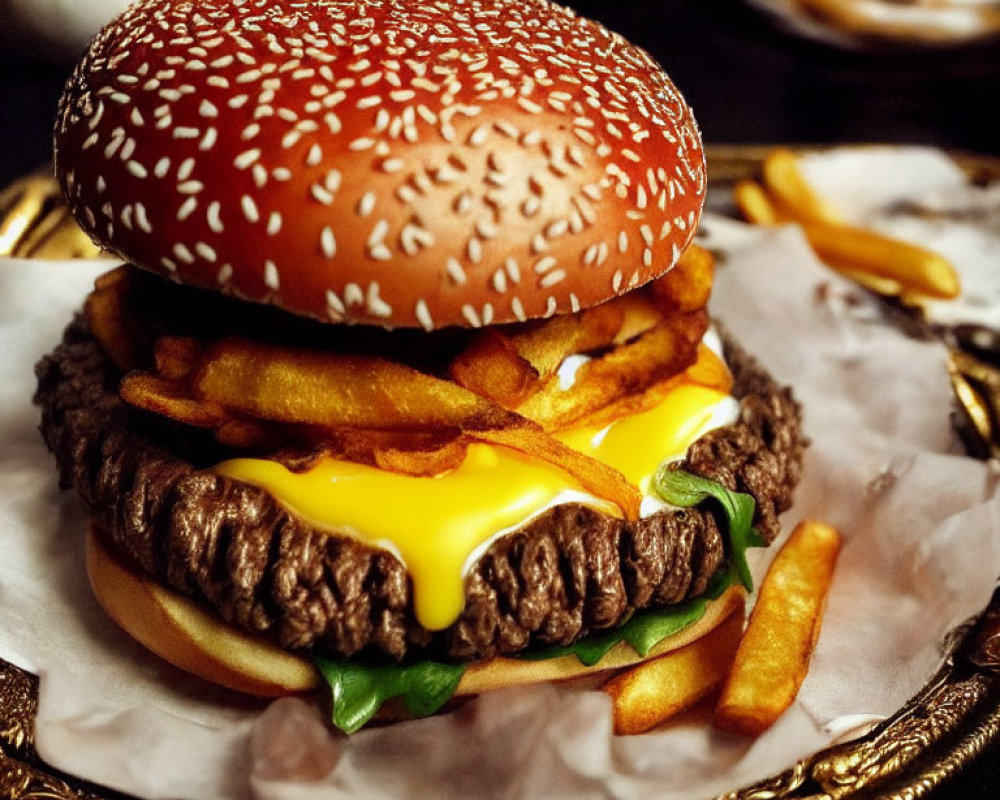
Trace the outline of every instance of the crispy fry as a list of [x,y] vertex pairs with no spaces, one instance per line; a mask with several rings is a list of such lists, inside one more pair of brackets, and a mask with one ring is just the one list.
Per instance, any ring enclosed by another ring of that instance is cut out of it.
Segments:
[[120,391],[122,399],[129,404],[192,426],[206,428],[217,428],[227,422],[229,418],[224,408],[219,404],[192,396],[184,384],[153,375],[142,373],[131,373],[122,380]]
[[557,369],[566,356],[606,346],[611,343],[622,325],[623,311],[612,303],[587,309],[574,316],[555,317],[515,332],[506,332],[490,329],[474,339],[469,346],[452,361],[450,370],[453,381],[479,394],[494,399],[506,407],[514,407],[530,394],[540,383]]
[[154,347],[154,358],[157,374],[165,379],[178,381],[187,377],[193,370],[197,362],[203,347],[199,341],[190,337],[170,336],[164,336],[157,340]]
[[748,222],[761,225],[776,225],[790,220],[789,215],[776,202],[761,185],[751,180],[743,180],[736,183],[733,189],[733,197],[738,209]]
[[468,440],[456,430],[430,433],[402,433],[391,431],[341,429],[317,432],[316,438],[324,443],[331,455],[398,473],[419,476],[430,476],[437,475],[459,466],[465,457]]
[[890,238],[869,230],[847,226],[808,222],[803,225],[808,239],[820,258],[833,265],[854,264],[857,269],[897,281],[907,290],[935,297],[952,298],[960,293],[960,284],[957,274],[948,260],[936,253],[906,242]]
[[511,341],[494,329],[487,329],[475,338],[450,364],[450,376],[459,384],[481,395],[488,396],[506,407],[516,406],[539,382],[539,373],[526,359],[519,355]]
[[799,156],[786,148],[775,148],[768,153],[764,160],[763,167],[764,184],[779,206],[784,208],[797,219],[804,222],[820,222],[830,224],[839,224],[842,220],[839,214],[809,186],[802,174],[799,165]]
[[673,310],[685,313],[696,311],[706,306],[711,292],[714,270],[714,256],[707,250],[696,245],[690,245],[681,255],[676,265],[661,277],[650,284],[651,293],[656,300]]
[[698,347],[698,360],[681,375],[673,376],[654,384],[640,394],[626,396],[602,408],[596,412],[575,423],[576,427],[599,428],[624,417],[634,415],[650,409],[662,403],[670,393],[685,381],[729,393],[732,387],[732,375],[725,363],[703,343]]
[[804,679],[820,630],[823,612],[840,546],[840,534],[833,528],[820,522],[806,521],[799,524],[776,556],[763,582],[745,634],[715,710],[715,724],[719,729],[754,737],[767,729],[791,705]]
[[587,489],[619,506],[630,520],[638,516],[639,493],[622,474],[552,439],[538,425],[454,383],[429,376],[399,364],[374,357],[331,355],[228,339],[209,346],[192,379],[196,395],[237,414],[325,429],[334,446],[353,443],[356,460],[358,451],[373,459],[373,463],[402,471],[415,470],[419,474],[455,458],[456,450],[447,450],[433,456],[404,455],[405,448],[381,448],[365,437],[377,433],[461,432],[469,438],[501,444],[537,456],[566,470]]
[[273,346],[236,339],[223,339],[208,348],[192,380],[197,394],[243,414],[281,422],[308,424],[332,428],[358,428],[378,430],[425,430],[451,427],[469,431],[494,428],[518,422],[517,416],[454,383],[429,376],[401,364],[377,357],[333,354]]
[[725,679],[742,634],[744,622],[742,605],[709,633],[680,649],[643,663],[612,678],[602,688],[613,700],[614,732],[622,736],[646,732],[692,706],[716,689]]
[[281,439],[278,432],[271,430],[265,423],[243,419],[228,419],[214,429],[214,435],[219,444],[238,450],[248,450],[265,448]]
[[664,312],[651,300],[648,292],[640,290],[627,293],[609,301],[608,305],[614,305],[622,314],[622,324],[615,336],[612,344],[617,346],[626,343],[656,326],[663,320]]
[[620,508],[628,520],[638,519],[642,493],[618,471],[562,443],[535,426],[529,425],[480,431],[470,434],[475,439],[505,446],[537,457],[562,468],[580,482],[583,487],[599,497],[609,500]]
[[708,326],[707,313],[701,311],[690,314],[676,314],[668,316],[656,327],[644,333],[636,339],[582,365],[577,372],[572,391],[564,391],[556,377],[549,379],[517,408],[518,412],[549,430],[562,430],[623,397],[640,394],[654,384],[689,367],[695,361],[698,345]]
[[86,299],[84,309],[88,327],[104,351],[119,368],[125,371],[141,367],[144,350],[143,336],[138,335],[140,327],[129,307],[126,298],[130,283],[128,267],[122,266],[100,276],[95,282],[95,289]]

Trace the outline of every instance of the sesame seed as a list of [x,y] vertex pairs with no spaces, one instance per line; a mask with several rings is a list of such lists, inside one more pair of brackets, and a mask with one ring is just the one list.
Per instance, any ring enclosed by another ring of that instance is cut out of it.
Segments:
[[253,224],[257,223],[259,220],[259,212],[256,204],[253,199],[248,195],[244,194],[241,198],[241,207],[247,221]]
[[195,180],[190,180],[178,184],[177,191],[182,194],[198,194],[204,189],[204,185],[202,182]]
[[313,198],[322,204],[328,206],[332,204],[334,200],[333,194],[321,185],[317,183],[313,183],[310,188],[310,193]]
[[364,217],[370,215],[374,209],[376,201],[376,194],[372,191],[368,191],[360,198],[356,209],[358,215]]
[[134,160],[130,160],[126,163],[126,167],[130,174],[139,179],[145,179],[148,175],[147,169],[140,163]]
[[517,296],[511,299],[511,309],[517,319],[523,323],[526,319],[526,314],[521,301]]
[[546,274],[539,280],[539,285],[544,288],[548,288],[562,282],[566,277],[566,271],[562,269],[557,269]]
[[446,272],[454,285],[461,286],[467,282],[467,277],[465,272],[458,260],[451,256],[446,262]]
[[178,181],[185,181],[189,179],[195,166],[195,158],[188,158],[183,161],[179,167],[177,173],[177,177]]
[[154,168],[154,175],[158,178],[163,179],[168,173],[171,165],[171,161],[169,157],[164,156],[159,159]]
[[280,290],[280,276],[279,271],[275,263],[271,260],[266,260],[264,267],[264,282],[267,287],[274,291]]
[[375,145],[376,141],[369,137],[361,137],[354,140],[347,147],[352,151],[363,151],[369,149]]
[[327,303],[327,309],[328,313],[333,319],[337,320],[341,319],[346,312],[346,308],[343,302],[337,294],[332,289],[327,291],[326,295]]
[[195,246],[196,253],[205,260],[214,263],[217,259],[217,253],[212,247],[202,242],[198,242]]
[[217,107],[212,102],[207,99],[203,99],[199,107],[199,115],[206,118],[215,118],[219,116],[219,112]]
[[497,269],[492,276],[492,285],[495,291],[499,293],[505,293],[508,288],[508,281],[506,273],[503,269]]
[[141,202],[135,202],[135,214],[136,222],[141,230],[146,233],[152,233],[153,229],[148,217],[146,206]]
[[210,229],[213,233],[220,234],[224,232],[224,227],[221,218],[221,203],[218,201],[213,201],[208,207],[206,214],[206,219]]
[[280,231],[282,227],[282,217],[280,212],[274,211],[270,214],[267,225],[266,231],[269,236],[276,236]]
[[181,222],[186,221],[197,208],[198,202],[195,197],[188,197],[180,206],[177,213],[177,220]]
[[173,246],[173,254],[181,261],[188,264],[192,264],[196,260],[193,254],[183,243],[178,243]]
[[199,129],[185,126],[179,126],[173,129],[173,138],[178,139],[195,139],[201,137],[201,132]]
[[424,299],[419,299],[415,306],[415,316],[425,330],[430,332],[434,327],[434,322],[429,310],[429,307]]
[[552,256],[545,256],[536,262],[533,268],[536,274],[544,274],[551,270],[558,263],[556,258]]
[[325,258],[332,259],[336,256],[337,250],[337,246],[334,231],[328,226],[324,226],[321,233],[320,242],[322,252]]

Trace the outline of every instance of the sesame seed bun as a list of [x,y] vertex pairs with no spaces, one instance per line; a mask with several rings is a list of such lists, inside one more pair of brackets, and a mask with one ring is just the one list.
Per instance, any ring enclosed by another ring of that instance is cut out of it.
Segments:
[[706,188],[703,152],[696,124],[679,92],[647,54],[596,23],[543,0],[471,0],[467,2],[267,3],[139,1],[101,32],[74,73],[63,96],[55,136],[56,169],[75,217],[99,244],[125,260],[193,285],[212,288],[321,319],[429,329],[508,322],[579,310],[641,285],[670,269],[696,229]]

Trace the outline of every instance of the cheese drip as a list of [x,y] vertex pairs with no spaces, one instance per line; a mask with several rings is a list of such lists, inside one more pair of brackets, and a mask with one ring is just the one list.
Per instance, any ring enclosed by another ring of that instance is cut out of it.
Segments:
[[[406,566],[412,580],[415,616],[428,631],[446,628],[456,620],[464,606],[464,572],[491,541],[558,503],[573,499],[618,515],[618,509],[605,501],[584,493],[572,477],[549,463],[503,447],[474,442],[460,467],[437,477],[412,477],[353,462],[325,459],[306,473],[295,474],[276,462],[258,459],[232,459],[215,467],[220,474],[263,487],[293,513],[321,529],[334,531],[395,552]],[[620,471],[648,496],[652,477],[662,462],[682,457],[690,444],[709,430],[734,420],[736,402],[723,391],[683,381],[654,408],[618,420],[601,429],[577,429],[556,435],[566,443]]]

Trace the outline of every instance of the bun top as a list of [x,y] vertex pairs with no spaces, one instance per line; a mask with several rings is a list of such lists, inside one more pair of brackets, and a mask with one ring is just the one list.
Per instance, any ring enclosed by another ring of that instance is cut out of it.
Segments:
[[643,284],[668,270],[694,234],[706,190],[703,150],[696,124],[683,98],[648,54],[592,21],[544,0],[144,0],[130,7],[97,36],[63,92],[55,134],[56,167],[64,193],[77,220],[104,248],[128,261],[176,279],[322,319],[414,327],[477,326],[576,311]]

